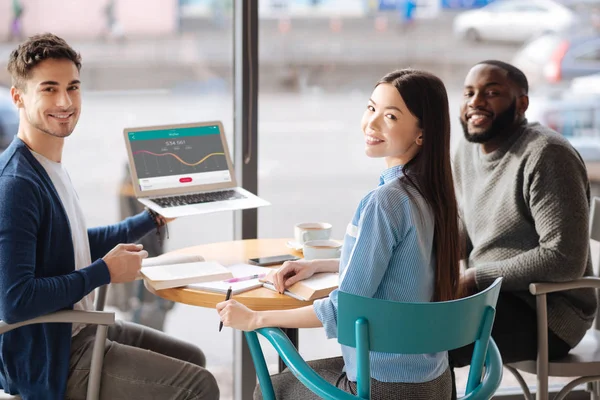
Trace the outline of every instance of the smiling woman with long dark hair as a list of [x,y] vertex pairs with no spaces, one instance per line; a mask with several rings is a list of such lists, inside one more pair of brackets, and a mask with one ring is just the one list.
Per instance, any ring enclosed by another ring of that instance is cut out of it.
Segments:
[[[340,259],[286,262],[275,276],[275,286],[281,293],[287,287],[318,272],[340,272],[340,290],[357,295],[393,301],[412,302],[444,301],[459,298],[459,263],[458,218],[450,161],[450,126],[447,93],[440,79],[424,71],[407,69],[392,72],[378,81],[366,105],[361,124],[366,156],[385,159],[386,167],[379,179],[379,185],[362,199],[347,229]],[[371,352],[372,399],[400,398],[445,400],[451,397],[452,387],[446,352],[410,355]],[[335,289],[328,298],[318,300],[311,306],[293,310],[255,312],[232,300],[218,304],[217,309],[224,324],[244,331],[269,326],[292,328],[324,327],[328,338],[336,337],[338,293]],[[313,361],[310,366],[325,379],[346,391],[356,394],[356,349],[342,347],[342,357]],[[277,399],[312,399],[317,397],[302,385],[289,371],[272,377]],[[255,398],[262,397],[257,389]]]

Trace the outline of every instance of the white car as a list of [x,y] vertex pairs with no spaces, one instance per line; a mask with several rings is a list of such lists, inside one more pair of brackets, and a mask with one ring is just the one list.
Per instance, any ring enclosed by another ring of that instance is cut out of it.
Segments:
[[582,94],[600,94],[600,72],[595,74],[574,78],[571,82],[570,89],[573,93]]
[[479,9],[461,13],[454,20],[453,29],[456,36],[472,41],[487,40],[495,40],[519,42],[525,41],[536,35],[544,33],[561,33],[571,30],[576,26],[578,19],[577,15],[568,8],[552,0],[498,0]]

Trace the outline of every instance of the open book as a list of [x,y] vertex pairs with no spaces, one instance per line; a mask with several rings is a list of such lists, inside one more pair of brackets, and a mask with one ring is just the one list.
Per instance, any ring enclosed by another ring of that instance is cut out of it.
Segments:
[[204,259],[200,256],[180,255],[169,255],[167,256],[161,256],[144,260],[140,273],[143,279],[156,290],[185,286],[189,284],[202,282],[222,280],[232,278],[233,274],[226,268],[217,262],[205,261],[197,261]]
[[[338,287],[339,283],[339,273],[318,273],[307,279],[297,282],[285,290],[284,294],[288,295],[299,300],[310,301],[328,296],[332,291]],[[271,280],[271,274],[264,279],[263,287],[276,291],[276,290]]]
[[[232,272],[234,278],[243,278],[259,276],[255,278],[242,280],[238,282],[214,281],[190,284],[188,288],[225,294],[230,286],[233,295],[257,288],[264,287],[274,291],[276,290],[271,280],[272,274],[278,270],[275,268],[269,268],[246,264],[237,264],[225,268]],[[308,279],[296,283],[283,293],[299,300],[308,301],[328,296],[330,292],[338,287],[339,273],[318,273]]]
[[[269,273],[273,271],[273,268],[262,267],[248,264],[236,264],[231,266],[225,267],[233,274],[233,278],[242,279],[237,282],[216,281],[210,282],[199,283],[188,285],[189,288],[225,294],[230,286],[232,289],[232,295],[234,295],[263,286],[263,284],[259,279],[260,277],[264,277]],[[257,278],[246,279],[255,276]]]
[[[160,266],[162,267],[173,264],[200,262],[205,261],[203,257],[199,255],[181,254],[164,254],[159,256],[154,257],[150,257],[142,260],[142,269],[151,267],[155,267]],[[140,280],[144,277],[140,271],[137,276],[135,280]]]
[[142,260],[142,268],[149,267],[161,266],[173,264],[187,263],[196,262],[200,262],[205,261],[203,257],[199,255],[183,254],[165,254],[155,257],[150,257]]

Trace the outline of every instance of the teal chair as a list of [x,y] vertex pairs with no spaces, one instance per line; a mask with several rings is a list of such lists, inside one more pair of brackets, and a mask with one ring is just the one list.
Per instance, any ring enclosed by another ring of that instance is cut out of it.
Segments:
[[474,348],[465,395],[461,400],[489,400],[500,384],[502,376],[502,362],[498,349],[490,336],[495,314],[495,308],[501,285],[502,278],[498,278],[490,287],[480,293],[454,301],[423,303],[402,303],[362,297],[339,291],[338,318],[338,340],[340,344],[356,348],[357,356],[357,396],[347,393],[327,382],[308,366],[283,332],[278,328],[264,328],[245,333],[256,369],[264,400],[275,400],[273,388],[257,334],[261,334],[271,343],[290,370],[306,387],[323,399],[338,399],[345,400],[370,399],[370,376],[369,351],[409,354],[435,353],[462,347],[474,342]]

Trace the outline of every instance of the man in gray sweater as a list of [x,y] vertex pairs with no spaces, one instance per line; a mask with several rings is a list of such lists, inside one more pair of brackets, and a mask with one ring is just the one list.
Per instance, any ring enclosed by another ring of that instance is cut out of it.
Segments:
[[[466,248],[466,269],[462,278],[467,289],[473,292],[484,289],[498,277],[504,277],[492,334],[505,363],[535,359],[537,352],[535,299],[527,290],[531,282],[564,282],[593,274],[589,246],[589,183],[585,166],[577,151],[559,134],[536,123],[528,123],[525,116],[529,101],[527,79],[519,69],[500,61],[490,60],[475,65],[466,76],[460,116],[465,138],[458,149],[454,162],[454,175]],[[592,288],[548,294],[548,325],[549,355],[551,359],[563,356],[580,341],[591,324],[596,312],[597,302]],[[451,363],[457,367],[469,364],[472,347],[450,351]]]

